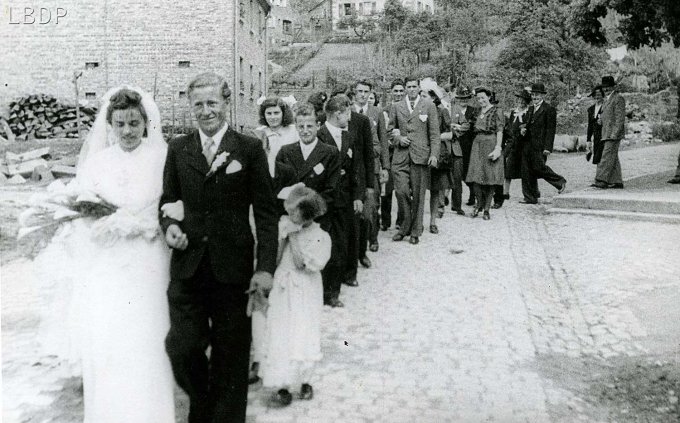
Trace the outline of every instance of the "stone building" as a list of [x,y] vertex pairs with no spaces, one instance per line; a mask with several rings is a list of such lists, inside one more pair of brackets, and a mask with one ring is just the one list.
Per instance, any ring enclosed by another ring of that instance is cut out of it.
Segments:
[[268,0],[209,0],[198,2],[180,2],[168,0],[100,0],[96,2],[65,0],[58,2],[44,2],[44,7],[29,0],[15,0],[3,7],[0,25],[0,74],[2,81],[0,88],[0,110],[4,110],[12,99],[29,94],[50,94],[73,104],[75,96],[73,73],[83,71],[78,81],[80,99],[97,99],[110,88],[122,84],[135,85],[155,94],[165,124],[170,124],[174,115],[176,125],[191,124],[186,95],[186,87],[191,78],[202,72],[213,71],[225,77],[232,89],[230,122],[236,127],[255,126],[257,119],[256,99],[267,91],[267,16],[270,10]]
[[[334,29],[337,29],[337,23],[344,17],[356,13],[361,16],[367,16],[376,15],[382,13],[385,7],[386,0],[321,0],[309,10],[309,14],[318,17],[323,17],[330,20]],[[410,11],[417,12],[425,11],[430,13],[434,13],[434,0],[401,0],[404,7]]]

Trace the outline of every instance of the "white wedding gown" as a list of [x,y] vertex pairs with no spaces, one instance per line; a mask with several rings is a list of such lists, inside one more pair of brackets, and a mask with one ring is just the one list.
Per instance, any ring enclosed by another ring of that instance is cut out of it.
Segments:
[[170,423],[175,421],[173,392],[174,382],[170,365],[164,346],[164,340],[169,328],[169,318],[166,291],[169,280],[169,266],[170,252],[159,231],[157,208],[162,189],[162,177],[165,149],[152,148],[143,143],[132,152],[125,152],[116,145],[101,151],[85,163],[77,178],[77,188],[92,191],[120,208],[115,214],[93,222],[77,221],[54,241],[44,254],[61,254],[73,286],[67,311],[64,315],[64,326],[71,327],[76,353],[81,358],[86,423]]

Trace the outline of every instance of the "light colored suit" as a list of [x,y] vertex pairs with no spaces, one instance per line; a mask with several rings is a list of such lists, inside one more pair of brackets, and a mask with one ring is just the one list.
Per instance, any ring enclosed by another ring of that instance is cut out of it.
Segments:
[[[389,115],[388,132],[399,128],[400,136],[394,138],[395,148],[392,163],[392,168],[397,199],[404,213],[404,219],[399,233],[404,236],[409,235],[419,237],[423,231],[423,223],[425,196],[426,192],[430,185],[430,170],[428,166],[429,157],[439,158],[440,150],[440,139],[439,116],[438,110],[431,100],[424,98],[418,100],[413,110],[409,110],[407,95],[403,100],[393,105]],[[409,147],[402,147],[399,143],[399,138],[407,138],[410,142]]]
[[623,185],[622,172],[618,154],[620,142],[625,136],[625,99],[618,92],[614,92],[605,98],[602,108],[602,132],[601,139],[603,143],[603,149],[601,159],[597,166],[595,181],[611,185]]

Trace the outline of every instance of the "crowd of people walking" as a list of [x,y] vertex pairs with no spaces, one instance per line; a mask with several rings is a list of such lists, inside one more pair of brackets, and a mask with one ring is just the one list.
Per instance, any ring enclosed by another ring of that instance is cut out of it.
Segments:
[[[424,233],[426,198],[429,190],[429,234],[440,234],[437,222],[449,206],[456,217],[491,219],[491,209],[504,206],[512,179],[522,179],[523,204],[536,204],[540,196],[537,179],[544,179],[562,193],[568,182],[545,164],[552,151],[556,128],[556,108],[545,100],[547,88],[539,82],[516,92],[516,105],[507,118],[489,87],[456,87],[451,98],[438,86],[411,76],[391,82],[391,98],[382,103],[368,80],[314,94],[306,101],[293,104],[288,98],[268,97],[259,102],[259,126],[248,135],[234,131],[227,122],[231,91],[223,77],[208,72],[191,80],[186,93],[198,128],[165,144],[160,133],[160,113],[151,96],[136,88],[118,87],[105,95],[101,112],[83,148],[77,176],[69,191],[87,190],[118,207],[113,215],[72,224],[73,229],[59,233],[43,256],[58,254],[57,265],[66,269],[80,303],[64,320],[90,324],[77,334],[83,371],[86,422],[174,422],[173,377],[190,398],[189,422],[245,421],[248,384],[260,381],[273,391],[268,403],[279,407],[291,404],[294,390],[301,401],[313,399],[313,365],[321,359],[321,317],[323,306],[344,307],[340,297],[342,286],[358,287],[358,266],[372,267],[368,253],[379,252],[378,231],[396,230],[391,239],[417,245]],[[617,147],[623,135],[624,99],[613,91],[614,79],[607,77],[592,92],[597,103],[589,110],[588,141],[597,169],[595,186],[605,189],[623,187]],[[110,402],[134,386],[133,400]],[[470,213],[463,210],[463,184],[468,186]],[[393,197],[398,211],[393,221]]]

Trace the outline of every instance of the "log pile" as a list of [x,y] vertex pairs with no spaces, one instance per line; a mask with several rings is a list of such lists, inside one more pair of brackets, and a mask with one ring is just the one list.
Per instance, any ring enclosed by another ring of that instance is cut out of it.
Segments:
[[6,152],[4,159],[0,157],[0,186],[6,183],[13,184],[20,184],[26,182],[30,179],[35,182],[45,182],[64,177],[70,178],[75,176],[76,170],[77,157],[73,156],[65,157],[58,159],[53,158],[50,153],[50,147],[42,147],[37,149],[18,154],[10,152]]
[[[59,103],[53,96],[42,95],[31,95],[10,103],[9,108],[10,115],[8,121],[10,129],[18,141],[36,138],[42,139],[55,137],[78,138],[76,110],[74,106],[70,106]],[[93,124],[97,111],[95,107],[81,107],[81,130],[88,130]]]

